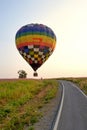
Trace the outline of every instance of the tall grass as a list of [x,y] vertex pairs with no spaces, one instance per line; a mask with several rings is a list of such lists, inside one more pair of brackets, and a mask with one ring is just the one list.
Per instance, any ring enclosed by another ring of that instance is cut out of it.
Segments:
[[3,80],[5,81],[0,81],[0,130],[24,130],[24,128],[27,124],[29,127],[29,129],[33,129],[32,125],[40,119],[38,118],[41,118],[43,114],[40,111],[40,109],[54,97],[55,97],[56,94],[58,90],[58,83],[54,80]]

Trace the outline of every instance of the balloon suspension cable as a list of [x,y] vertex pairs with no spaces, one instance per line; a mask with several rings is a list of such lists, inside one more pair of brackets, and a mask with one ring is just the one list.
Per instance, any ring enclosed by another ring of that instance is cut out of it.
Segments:
[[33,75],[35,77],[39,76],[37,75],[39,74],[35,71]]

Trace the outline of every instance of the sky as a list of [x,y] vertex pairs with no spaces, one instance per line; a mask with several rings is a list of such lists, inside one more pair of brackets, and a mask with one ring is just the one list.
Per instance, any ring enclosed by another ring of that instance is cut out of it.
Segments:
[[33,78],[33,70],[29,65],[22,57],[17,50],[16,46],[15,45],[15,36],[20,27],[31,23],[40,23],[46,25],[51,28],[54,32],[57,38],[56,46],[54,51],[53,53],[45,63],[37,70],[38,74],[38,78],[48,78],[69,77],[87,77],[87,0],[0,0],[0,78],[18,78],[18,73],[16,73],[20,70],[25,70],[27,73],[27,77],[29,78]]

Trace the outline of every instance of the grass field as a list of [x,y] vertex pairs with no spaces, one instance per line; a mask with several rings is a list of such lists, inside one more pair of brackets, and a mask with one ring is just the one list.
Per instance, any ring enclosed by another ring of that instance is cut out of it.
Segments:
[[53,98],[54,98],[58,90],[58,82],[55,80],[21,80],[17,80],[13,79],[15,80],[0,80],[0,130],[24,130],[25,125],[26,126],[29,126],[29,129],[27,130],[34,130],[34,129],[33,125],[43,116],[43,112],[42,114],[40,110],[45,105]]

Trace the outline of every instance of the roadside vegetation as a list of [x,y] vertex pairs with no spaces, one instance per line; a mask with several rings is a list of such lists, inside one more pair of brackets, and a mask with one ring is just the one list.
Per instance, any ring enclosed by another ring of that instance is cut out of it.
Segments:
[[87,78],[67,78],[66,80],[72,81],[73,82],[77,84],[78,86],[78,88],[79,86],[81,90],[87,95]]
[[0,80],[0,130],[25,130],[25,129],[28,125],[29,129],[27,130],[34,130],[33,124],[34,125],[43,115],[42,111],[41,113],[41,108],[45,106],[46,104],[50,102],[51,99],[55,97],[58,90],[58,82],[55,80],[37,80],[19,79],[17,80]]

